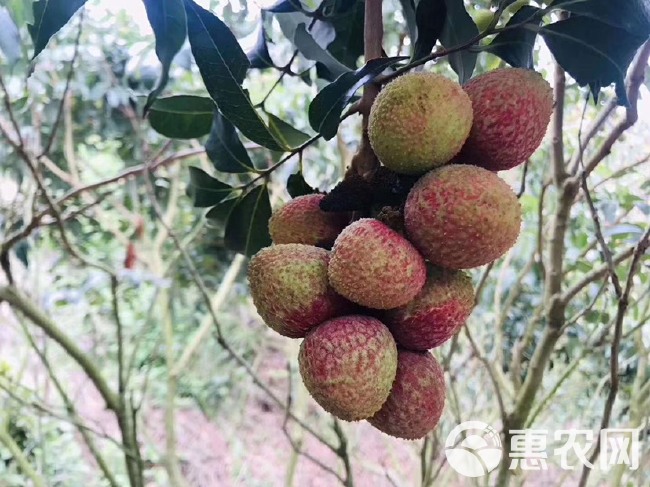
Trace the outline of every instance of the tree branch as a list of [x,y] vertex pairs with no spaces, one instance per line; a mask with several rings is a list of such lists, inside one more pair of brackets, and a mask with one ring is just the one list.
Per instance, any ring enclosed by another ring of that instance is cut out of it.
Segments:
[[552,121],[552,131],[553,135],[552,144],[552,156],[554,181],[555,185],[559,187],[561,183],[566,177],[564,149],[564,143],[563,139],[564,135],[563,129],[566,82],[564,69],[556,61],[554,73],[554,94],[555,104]]
[[[619,368],[618,364],[620,347],[624,319],[629,303],[629,297],[633,286],[634,278],[642,257],[648,249],[650,245],[650,226],[644,234],[635,248],[626,281],[624,291],[619,295],[614,333],[614,338],[610,350],[610,390],[604,408],[603,416],[600,426],[599,435],[604,429],[608,428],[613,408],[619,389]],[[586,485],[591,469],[584,465],[579,485],[581,487]],[[591,455],[589,460],[593,464],[600,454],[600,442],[596,442],[595,448]]]
[[117,413],[120,407],[118,398],[106,382],[94,360],[78,347],[76,343],[61,330],[57,326],[52,319],[25,296],[12,286],[0,286],[0,301],[5,301],[23,314],[65,350],[67,354],[76,361],[96,387],[106,404],[107,408]]

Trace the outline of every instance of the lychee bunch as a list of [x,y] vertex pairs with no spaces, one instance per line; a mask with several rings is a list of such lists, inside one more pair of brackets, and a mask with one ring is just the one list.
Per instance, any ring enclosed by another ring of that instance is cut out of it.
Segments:
[[[388,84],[372,106],[368,128],[371,145],[382,164],[381,178],[371,176],[362,184],[347,178],[348,185],[327,195],[312,195],[295,198],[273,214],[268,224],[274,245],[263,249],[250,260],[249,275],[251,294],[259,313],[270,328],[287,337],[303,338],[298,359],[301,376],[308,391],[322,408],[344,421],[365,420],[384,433],[403,439],[421,438],[435,428],[443,412],[445,399],[444,370],[429,351],[444,344],[459,331],[473,311],[475,296],[471,278],[465,271],[498,260],[517,240],[522,219],[520,203],[511,188],[493,171],[513,167],[532,155],[543,138],[553,104],[548,85],[538,74],[518,69],[501,69],[473,79],[464,88],[439,75],[422,73],[405,75]],[[407,187],[377,186],[376,181],[399,181],[411,179]],[[363,194],[355,201],[354,188],[363,188]],[[346,209],[355,213],[329,211]]]

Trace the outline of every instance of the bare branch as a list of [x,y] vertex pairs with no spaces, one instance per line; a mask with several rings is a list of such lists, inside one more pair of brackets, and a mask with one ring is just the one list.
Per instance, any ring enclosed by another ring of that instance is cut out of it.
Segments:
[[[625,287],[621,295],[618,295],[618,302],[616,319],[614,331],[614,337],[610,351],[610,390],[604,408],[603,416],[600,427],[600,432],[608,428],[613,408],[619,389],[619,367],[618,363],[624,318],[629,304],[629,297],[633,286],[634,278],[639,266],[642,257],[648,249],[650,245],[650,226],[644,234],[635,248],[626,281]],[[580,481],[580,487],[584,487],[592,470],[585,465],[583,469]],[[600,454],[600,442],[596,442],[595,448],[591,455],[589,460],[593,464]]]
[[554,94],[555,104],[552,121],[552,132],[553,136],[552,143],[552,155],[554,182],[556,186],[560,186],[561,182],[566,178],[566,172],[564,154],[564,138],[563,128],[566,81],[564,69],[556,61],[554,73]]
[[0,286],[0,301],[5,301],[22,313],[65,350],[67,354],[76,361],[96,387],[109,409],[117,413],[120,409],[119,400],[102,375],[94,360],[79,348],[77,344],[58,327],[51,318],[25,296],[12,286]]
[[35,487],[46,487],[46,483],[43,479],[32,466],[21,448],[7,431],[6,426],[3,422],[0,426],[0,444],[3,444],[9,451],[21,470],[25,475],[32,482]]
[[[224,338],[220,320],[211,305],[210,293],[207,288],[203,279],[197,269],[192,258],[184,247],[177,235],[164,219],[162,210],[156,198],[153,186],[149,178],[145,178],[146,188],[154,211],[159,221],[166,229],[174,245],[182,257],[188,268],[193,280],[197,286],[201,296],[208,309],[213,325],[216,329],[218,343],[245,371],[257,386],[277,405],[284,408],[283,402],[256,373],[246,359],[236,352]],[[328,441],[312,427],[291,413],[292,419],[324,445],[336,453],[337,448]],[[310,141],[316,140],[315,136]]]
[[[64,203],[85,193],[99,189],[112,184],[124,182],[144,174],[147,165],[143,165],[135,166],[116,175],[106,179],[80,187],[73,189],[55,201],[56,207],[61,207]],[[33,231],[43,225],[42,221],[47,215],[51,214],[51,208],[47,208],[33,216],[29,223],[15,233],[10,235],[0,248],[0,255],[9,251],[16,243],[30,235]],[[198,155],[204,152],[203,148],[198,149],[192,149],[174,154],[168,157],[159,160],[150,165],[149,171],[153,172],[158,169],[172,164],[178,161]]]
[[[610,264],[604,264],[599,267],[586,274],[575,284],[563,293],[561,299],[565,305],[569,304],[572,299],[586,287],[590,284],[606,276],[612,272],[611,269]],[[615,265],[619,264],[633,255],[635,247],[630,247],[630,248],[612,257],[612,264]]]
[[480,349],[478,345],[474,340],[466,324],[463,328],[476,357],[484,366],[492,382],[500,412],[502,421],[505,422],[506,414],[505,406],[502,395],[501,386],[497,379],[493,366],[487,359],[484,354]]

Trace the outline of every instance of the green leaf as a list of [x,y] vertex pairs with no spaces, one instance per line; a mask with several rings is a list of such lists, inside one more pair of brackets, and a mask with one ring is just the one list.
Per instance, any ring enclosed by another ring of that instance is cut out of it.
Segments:
[[316,193],[318,192],[308,184],[305,180],[301,171],[298,172],[290,175],[287,181],[287,190],[291,197],[294,198],[301,196]]
[[257,39],[255,45],[250,52],[247,53],[247,57],[250,63],[250,67],[259,69],[274,68],[275,66],[273,61],[270,56],[268,49],[266,31],[264,23],[264,11],[262,11]]
[[226,247],[231,250],[252,256],[262,248],[272,244],[268,228],[268,221],[272,214],[268,190],[265,184],[254,188],[236,203],[230,212],[226,226],[224,241]]
[[575,14],[580,14],[610,25],[624,30],[636,36],[647,37],[650,33],[650,3],[646,0],[626,0],[622,1],[602,0],[555,0],[552,4],[553,7],[558,7]]
[[179,95],[155,100],[149,111],[148,118],[153,129],[164,136],[175,139],[189,139],[202,137],[210,132],[215,105],[211,98],[188,95]]
[[269,127],[276,139],[281,141],[287,147],[295,148],[300,146],[312,137],[311,136],[295,128],[291,125],[272,114],[267,112],[269,120],[268,123]]
[[[448,49],[463,45],[479,34],[478,29],[474,22],[467,12],[465,8],[463,0],[445,0],[447,10],[447,14],[444,27],[440,36],[440,40],[443,46]],[[448,60],[452,68],[458,75],[460,84],[463,84],[471,78],[476,64],[477,54],[466,49],[461,51],[453,53],[448,56]]]
[[233,191],[232,187],[214,178],[201,169],[196,167],[189,167],[190,175],[190,183],[188,187],[188,192],[192,199],[194,207],[210,207],[219,203],[227,197]]
[[447,10],[445,0],[419,0],[415,11],[417,30],[417,34],[412,59],[416,60],[429,55],[441,34],[444,27]]
[[21,40],[19,31],[9,11],[6,7],[0,7],[0,49],[4,54],[7,59],[10,66],[14,65],[21,57]]
[[624,79],[628,68],[637,50],[646,39],[632,34],[626,31],[584,16],[575,16],[543,27],[541,33],[548,47],[559,64],[582,86],[589,86],[595,99],[602,87],[615,83],[619,104],[627,105],[627,98]]
[[411,44],[416,39],[417,35],[417,29],[415,7],[415,0],[399,0],[402,8],[403,16],[406,22],[409,37],[411,40]]
[[363,0],[351,0],[341,2],[328,18],[328,22],[334,27],[335,38],[327,48],[330,53],[339,61],[352,69],[356,69],[359,58],[363,55],[363,29],[358,27],[364,23],[365,3]]
[[187,16],[189,41],[203,80],[210,95],[216,102],[222,114],[249,139],[271,150],[282,151],[286,150],[273,136],[251,103],[248,94],[241,86],[250,64],[248,59],[230,30],[219,18],[190,0],[184,0]]
[[12,249],[15,255],[26,268],[30,267],[29,266],[29,256],[31,249],[29,242],[26,240],[22,240],[16,244],[16,246]]
[[314,39],[309,32],[307,32],[305,24],[299,24],[296,29],[293,40],[295,45],[304,56],[308,59],[322,63],[326,67],[328,71],[334,78],[338,78],[342,73],[350,72],[349,68],[341,63],[326,50],[321,47]]
[[143,112],[146,113],[156,99],[164,89],[169,79],[169,69],[174,58],[184,44],[186,37],[186,17],[184,8],[181,0],[143,0],[149,22],[153,29],[156,41],[156,54],[162,65],[162,71],[156,87],[148,96]]
[[208,220],[214,225],[225,225],[230,214],[232,210],[239,200],[239,197],[233,197],[224,200],[219,203],[210,209],[205,215]]
[[86,2],[86,0],[37,0],[32,4],[33,20],[33,24],[28,24],[28,30],[34,44],[34,51],[33,60],[44,49],[52,36],[57,33]]
[[[537,33],[534,29],[523,27],[519,27],[499,33],[489,45],[486,50],[498,56],[513,67],[519,67],[529,69],[534,69],[534,63],[533,50]],[[524,6],[513,15],[506,25],[511,26],[523,23],[534,28],[538,28],[541,22],[541,16],[535,15],[542,10],[536,7]]]
[[210,131],[210,135],[205,145],[206,153],[217,171],[228,173],[243,173],[255,171],[255,167],[237,134],[235,127],[215,109],[212,121],[212,127]]
[[361,68],[353,72],[348,72],[342,75],[319,92],[309,106],[309,124],[327,140],[333,138],[337,132],[343,110],[350,101],[358,89],[371,81],[388,67],[407,58],[401,57],[373,59]]

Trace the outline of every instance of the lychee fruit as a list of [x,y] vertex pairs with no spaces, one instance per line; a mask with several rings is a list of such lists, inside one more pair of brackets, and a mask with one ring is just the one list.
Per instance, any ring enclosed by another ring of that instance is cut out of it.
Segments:
[[491,262],[503,255],[516,241],[519,234],[521,221],[521,209],[518,199],[510,187],[494,173],[480,167],[465,165],[448,165],[430,172],[419,180],[408,195],[404,211],[406,232],[410,240],[421,253],[434,265],[450,269],[465,269],[480,266]]
[[310,329],[331,318],[350,311],[352,305],[334,291],[328,283],[327,269],[330,258],[330,252],[324,249],[301,244],[280,244],[260,250],[250,261],[248,275],[252,299],[258,312],[269,327],[284,336],[295,338],[303,337]]
[[312,194],[295,198],[274,212],[269,221],[269,230],[272,240],[276,244],[298,243],[329,248],[340,232],[349,222],[349,214],[342,212],[326,212],[321,210],[319,206],[325,195],[319,194]]
[[354,303],[374,309],[390,309],[404,305],[414,298],[422,288],[426,278],[426,266],[423,258],[409,241],[386,225],[374,219],[365,218],[357,221],[345,228],[337,238],[334,244],[328,270],[330,283],[337,292]]
[[429,265],[427,280],[423,289],[411,302],[399,308],[385,312],[383,319],[399,345],[409,350],[424,351],[441,345],[454,335],[466,321],[473,309],[475,297],[473,287],[470,276],[463,272],[436,268]]
[[443,76],[432,73],[408,73],[396,79],[385,86],[372,105],[369,118],[368,133],[371,145],[379,160],[388,168],[402,174],[422,174],[431,169],[447,163],[459,152],[465,141],[472,125],[473,114],[471,101],[459,84]]
[[437,426],[444,408],[445,398],[445,385],[443,369],[430,352],[416,352],[399,349],[398,356],[396,377],[391,391],[387,400],[376,414],[368,420],[372,426],[389,435],[399,438],[414,440],[423,437]]
[[535,71],[519,68],[501,68],[478,76],[469,81],[464,88],[471,99],[474,113],[474,120],[469,136],[455,162],[465,164],[474,164],[494,171],[510,169],[526,161],[538,148],[546,132],[554,106],[552,90],[547,81]]
[[367,419],[378,411],[389,395],[395,377],[397,365],[397,346],[387,327],[377,319],[360,315],[351,315],[332,319],[323,323],[308,333],[301,345],[299,356],[299,369],[305,386],[315,400],[327,411],[339,418],[348,421]]

